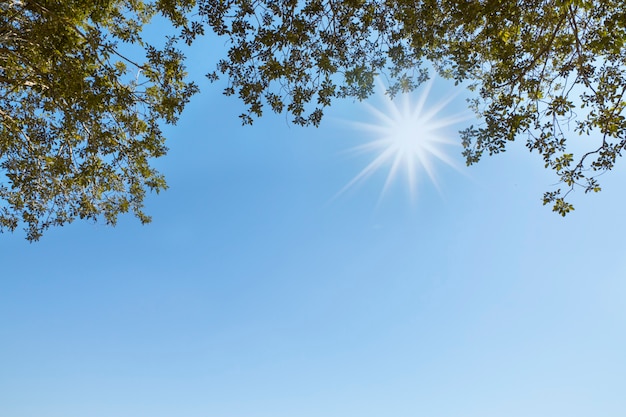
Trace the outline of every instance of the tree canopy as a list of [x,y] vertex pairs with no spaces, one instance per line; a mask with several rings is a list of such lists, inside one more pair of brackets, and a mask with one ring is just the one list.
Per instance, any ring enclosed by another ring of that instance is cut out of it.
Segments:
[[[158,191],[166,187],[163,177],[150,166],[149,159],[163,155],[166,150],[159,123],[174,123],[197,86],[186,81],[180,41],[190,43],[207,28],[228,40],[228,53],[207,76],[211,81],[223,76],[229,81],[224,93],[238,96],[248,108],[240,117],[247,125],[267,109],[288,113],[295,124],[319,126],[325,108],[338,98],[366,99],[373,91],[376,75],[388,77],[390,95],[412,90],[427,78],[429,66],[441,75],[469,86],[475,95],[469,106],[476,112],[476,123],[460,132],[467,164],[475,164],[485,155],[502,153],[511,141],[524,139],[529,150],[537,153],[560,180],[560,187],[546,192],[542,201],[563,216],[573,209],[566,196],[579,185],[586,192],[601,190],[596,176],[612,168],[626,145],[625,93],[626,89],[626,5],[620,0],[164,0],[145,2],[137,0],[14,0],[0,4],[0,168],[8,180],[0,186],[0,230],[14,230],[21,221],[27,225],[28,239],[37,239],[45,228],[81,218],[103,218],[114,225],[118,214],[131,210],[144,222],[150,220],[141,209],[146,190]],[[141,29],[158,13],[171,23],[172,31],[160,48],[144,43]],[[140,57],[123,53],[132,45],[144,54]]]
[[[21,223],[25,224],[28,240],[37,240],[46,228],[71,222],[74,218],[93,219],[103,216],[107,223],[115,224],[118,214],[132,210],[143,223],[150,219],[141,209],[146,190],[161,191],[166,185],[164,179],[149,163],[150,158],[162,156],[166,151],[159,122],[174,123],[190,97],[197,89],[193,83],[186,82],[182,54],[176,47],[176,36],[189,36],[185,14],[191,10],[193,2],[165,0],[149,4],[133,0],[14,0],[0,3],[0,171],[6,179],[0,183],[0,230],[13,230]],[[172,36],[164,40],[164,46],[160,48],[145,43],[141,36],[142,27],[158,12],[172,22]],[[144,56],[125,56],[123,45],[141,47]]]

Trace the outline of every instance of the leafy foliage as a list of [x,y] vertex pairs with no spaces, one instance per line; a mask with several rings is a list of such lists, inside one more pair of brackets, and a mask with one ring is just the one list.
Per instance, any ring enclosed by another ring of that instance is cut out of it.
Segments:
[[[394,65],[390,75],[398,80],[391,88],[396,93],[400,88],[408,90],[416,86],[415,80],[424,81],[426,74],[420,67],[421,51],[409,49],[401,31],[401,22],[394,17],[392,2],[384,4],[377,0],[310,0],[303,2],[292,0],[279,1],[267,0],[254,1],[240,0],[211,1],[199,1],[199,13],[216,34],[228,37],[231,44],[227,57],[219,62],[218,71],[228,76],[229,84],[224,93],[228,95],[237,94],[247,106],[248,112],[240,116],[244,124],[251,124],[254,118],[262,115],[264,106],[268,105],[275,112],[285,111],[293,116],[293,122],[300,125],[319,125],[323,114],[323,108],[331,104],[333,97],[355,97],[363,100],[372,93],[375,76],[391,61]],[[211,80],[218,79],[215,72],[208,75]]]
[[[227,58],[219,62],[218,71],[228,76],[227,95],[237,94],[249,108],[242,116],[243,123],[251,123],[267,105],[275,112],[287,111],[298,125],[319,124],[325,107],[335,98],[348,97],[363,99],[372,93],[374,76],[382,72],[392,79],[390,94],[412,89],[426,78],[423,61],[431,62],[440,74],[458,82],[466,81],[478,96],[470,103],[481,123],[461,131],[467,165],[477,163],[485,153],[491,155],[505,151],[508,142],[525,136],[528,149],[541,155],[547,168],[553,169],[566,189],[546,192],[543,201],[563,216],[574,208],[565,198],[578,185],[588,192],[601,190],[596,176],[612,168],[626,146],[626,120],[624,116],[626,84],[626,4],[619,0],[289,0],[200,0],[200,13],[215,32],[229,39],[231,46]],[[216,80],[217,72],[207,76]]]
[[[166,187],[165,178],[149,165],[148,159],[165,155],[166,149],[159,122],[174,123],[196,87],[184,81],[183,55],[175,46],[176,37],[170,37],[161,49],[143,42],[141,29],[157,12],[168,17],[175,27],[186,29],[190,35],[185,15],[194,4],[183,0],[163,0],[148,4],[137,0],[13,0],[0,5],[0,170],[9,180],[0,185],[0,231],[13,230],[21,223],[26,225],[27,239],[36,241],[47,227],[71,223],[75,218],[94,219],[103,216],[107,223],[115,224],[119,214],[131,210],[143,223],[151,220],[142,210],[146,190],[160,191]],[[145,53],[144,60],[134,60],[124,55],[123,48],[140,47]]]

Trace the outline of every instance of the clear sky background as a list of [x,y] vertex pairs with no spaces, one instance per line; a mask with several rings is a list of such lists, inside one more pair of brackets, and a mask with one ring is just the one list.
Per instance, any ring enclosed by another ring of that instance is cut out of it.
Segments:
[[[464,168],[459,147],[445,147],[461,171],[437,162],[439,189],[421,173],[414,203],[401,179],[381,198],[386,169],[334,199],[332,198],[376,156],[344,151],[374,139],[370,133],[352,128],[347,121],[372,121],[362,103],[336,102],[319,129],[291,126],[284,117],[268,114],[251,127],[240,126],[241,104],[201,78],[213,56],[197,50],[190,59],[192,76],[200,81],[203,93],[195,97],[176,127],[168,128],[170,154],[154,163],[166,174],[171,189],[146,201],[154,223],[143,227],[131,216],[122,217],[117,227],[81,222],[48,231],[39,243],[27,244],[22,233],[0,236],[0,416],[7,417],[500,417],[623,417],[626,413],[626,221],[624,215],[626,171],[621,160],[615,171],[602,177],[603,192],[593,195],[574,194],[575,212],[563,219],[541,204],[541,196],[556,179],[520,142],[503,155],[484,159],[478,166]],[[453,91],[454,86],[436,79],[429,106]],[[461,94],[441,114],[460,112],[465,104]],[[454,139],[459,125],[447,128]],[[370,101],[378,107],[381,96]]]

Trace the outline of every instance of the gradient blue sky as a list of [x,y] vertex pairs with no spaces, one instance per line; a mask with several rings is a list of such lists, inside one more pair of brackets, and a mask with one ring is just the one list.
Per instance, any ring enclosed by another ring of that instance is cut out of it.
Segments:
[[[576,211],[564,219],[541,205],[541,195],[556,179],[519,143],[506,153],[459,172],[438,163],[440,191],[427,180],[420,180],[416,204],[412,204],[401,180],[377,203],[386,175],[384,171],[332,201],[333,196],[371,160],[372,154],[353,156],[343,151],[373,138],[344,121],[369,120],[363,104],[337,101],[319,129],[290,126],[284,116],[268,115],[251,127],[239,126],[240,102],[220,94],[220,87],[201,80],[208,58],[196,51],[190,62],[192,75],[200,81],[203,93],[195,98],[176,127],[168,129],[170,154],[155,163],[166,174],[171,189],[146,201],[154,223],[144,227],[128,215],[114,228],[84,222],[49,231],[37,244],[28,244],[21,233],[0,235],[0,416],[7,417],[405,417],[589,417],[623,417],[626,413],[626,279],[624,196],[625,171],[622,166],[602,178],[604,191],[591,197],[575,192]],[[429,104],[455,88],[438,79]],[[460,95],[445,112],[459,111],[465,105]],[[447,148],[462,167],[458,148]]]

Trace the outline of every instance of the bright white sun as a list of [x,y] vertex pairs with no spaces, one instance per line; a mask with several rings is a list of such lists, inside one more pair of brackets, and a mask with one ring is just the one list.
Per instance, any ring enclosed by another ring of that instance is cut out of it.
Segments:
[[384,96],[385,105],[381,110],[366,103],[367,108],[373,117],[372,122],[351,122],[352,125],[375,136],[374,140],[351,149],[354,152],[375,152],[375,158],[337,194],[339,195],[354,185],[364,180],[383,167],[388,167],[388,174],[381,195],[385,193],[401,171],[405,172],[410,195],[415,197],[417,183],[421,174],[425,173],[435,186],[438,187],[435,170],[435,161],[441,161],[450,166],[457,168],[444,147],[459,144],[445,136],[444,128],[469,119],[467,112],[445,117],[438,117],[440,112],[450,103],[454,96],[449,97],[432,106],[426,104],[433,82],[431,78],[426,84],[417,99],[413,102],[410,94],[404,94],[392,101],[384,92],[384,86],[378,80],[379,94]]

